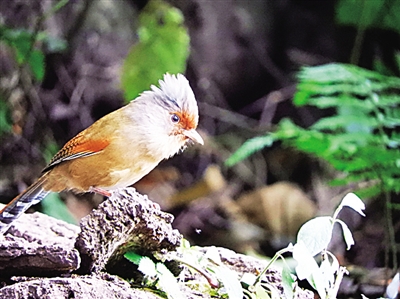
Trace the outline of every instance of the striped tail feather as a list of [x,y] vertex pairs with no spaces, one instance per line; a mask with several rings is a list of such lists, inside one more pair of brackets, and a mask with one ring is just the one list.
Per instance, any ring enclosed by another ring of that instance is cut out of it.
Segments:
[[4,234],[10,227],[12,222],[18,218],[22,214],[31,206],[38,203],[51,192],[43,189],[43,185],[46,181],[47,173],[46,173],[41,177],[34,183],[30,186],[22,193],[16,197],[7,205],[0,211],[0,234]]

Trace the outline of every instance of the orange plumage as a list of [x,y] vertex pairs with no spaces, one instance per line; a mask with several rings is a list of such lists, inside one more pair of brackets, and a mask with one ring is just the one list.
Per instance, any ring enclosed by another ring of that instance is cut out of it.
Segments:
[[64,146],[53,158],[45,169],[43,175],[25,191],[10,202],[0,213],[0,233],[4,233],[9,227],[12,222],[30,206],[40,201],[50,192],[59,192],[65,190],[72,190],[77,192],[104,191],[130,186],[152,170],[159,162],[172,156],[186,147],[188,141],[203,144],[203,140],[196,131],[198,120],[198,110],[196,100],[187,80],[182,74],[175,75],[166,74],[163,80],[159,82],[160,87],[151,86],[151,90],[143,93],[129,104],[105,116],[67,142]]

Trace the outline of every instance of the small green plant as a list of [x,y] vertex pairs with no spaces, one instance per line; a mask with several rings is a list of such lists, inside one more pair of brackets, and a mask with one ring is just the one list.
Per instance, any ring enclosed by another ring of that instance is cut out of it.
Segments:
[[[180,284],[184,284],[190,287],[194,287],[201,292],[211,294],[215,297],[220,298],[240,299],[245,298],[253,299],[276,298],[282,297],[276,287],[270,283],[263,281],[266,272],[277,259],[281,258],[285,261],[282,255],[286,253],[291,253],[297,262],[294,275],[285,263],[282,272],[282,280],[286,299],[293,298],[297,288],[297,280],[306,279],[317,292],[322,299],[329,298],[335,298],[340,284],[346,269],[340,265],[335,256],[326,249],[332,238],[333,227],[337,223],[341,226],[348,250],[354,243],[352,233],[344,222],[337,217],[344,207],[349,207],[364,216],[364,203],[354,194],[350,193],[344,197],[341,203],[332,216],[317,217],[304,224],[299,231],[296,244],[289,246],[277,252],[259,276],[249,273],[244,274],[241,278],[221,262],[219,253],[215,247],[210,247],[205,252],[196,247],[191,247],[185,239],[177,252],[169,252],[165,254],[158,254],[154,256],[160,262],[155,262],[148,257],[141,256],[133,252],[126,252],[125,257],[138,266],[138,270],[145,276],[141,285],[162,291],[168,299],[179,299],[184,297],[181,292]],[[189,281],[174,277],[164,264],[165,261],[174,261],[186,266],[188,271],[193,271],[202,275],[207,280],[208,284],[201,285],[197,283],[192,286]],[[321,258],[322,262],[318,264],[315,257]]]
[[304,68],[298,75],[299,81],[294,99],[294,103],[299,106],[308,105],[321,109],[329,108],[333,115],[322,118],[307,129],[301,128],[288,119],[284,119],[279,123],[276,131],[248,140],[226,161],[226,165],[231,166],[255,152],[276,142],[282,142],[283,146],[289,146],[327,161],[332,167],[342,172],[342,176],[331,181],[331,185],[351,185],[357,195],[363,198],[379,197],[385,199],[385,220],[387,221],[385,263],[388,267],[390,250],[393,268],[397,268],[397,250],[393,225],[392,209],[397,207],[391,203],[391,193],[400,193],[400,135],[397,129],[400,125],[400,78],[385,76],[378,73],[350,65],[340,64],[329,64],[321,66]]
[[[249,275],[246,277],[249,293],[248,297],[253,299],[264,298],[258,295],[261,289],[260,282],[263,275],[268,268],[279,258],[284,259],[282,255],[286,253],[292,253],[293,257],[297,262],[295,270],[296,275],[292,274],[288,266],[284,264],[282,272],[282,279],[286,298],[293,298],[296,287],[296,279],[301,280],[306,279],[309,283],[318,293],[321,299],[330,298],[336,298],[337,293],[344,274],[347,272],[345,267],[340,266],[338,261],[334,255],[326,249],[332,238],[333,227],[337,222],[342,228],[343,234],[348,250],[355,243],[351,232],[346,224],[338,218],[340,212],[346,205],[365,217],[363,211],[365,207],[362,201],[354,193],[349,193],[344,198],[332,216],[323,216],[312,219],[305,223],[300,229],[298,233],[296,243],[285,248],[277,252],[263,272],[257,277]],[[321,259],[320,265],[316,262],[316,257]]]
[[[185,298],[181,291],[180,285],[184,284],[190,288],[193,288],[204,293],[207,293],[217,298],[243,299],[243,290],[236,274],[222,263],[218,250],[214,247],[209,247],[205,252],[196,247],[191,247],[187,240],[183,240],[181,245],[176,252],[169,252],[165,254],[156,254],[155,258],[161,261],[156,263],[148,257],[138,255],[133,252],[126,252],[125,258],[137,265],[139,270],[144,276],[142,286],[149,287],[164,292],[165,296],[170,299],[183,299]],[[202,275],[207,283],[202,284],[196,282],[194,285],[190,280],[185,282],[183,278],[175,277],[173,275],[164,264],[165,261],[175,261],[186,267],[186,270],[190,273],[194,272]]]
[[138,270],[143,274],[143,286],[149,287],[163,291],[167,296],[169,298],[175,299],[182,298],[177,280],[171,272],[163,263],[159,262],[155,262],[148,257],[139,255],[133,252],[127,252],[124,257],[133,263],[138,266]]

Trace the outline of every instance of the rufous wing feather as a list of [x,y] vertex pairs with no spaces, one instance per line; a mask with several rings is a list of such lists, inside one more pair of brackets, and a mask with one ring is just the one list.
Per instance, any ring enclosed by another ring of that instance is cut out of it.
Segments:
[[108,140],[92,139],[87,139],[83,131],[77,135],[72,139],[64,145],[64,146],[52,159],[43,171],[44,172],[48,171],[56,165],[64,161],[75,159],[81,157],[90,156],[98,153],[108,146],[110,142]]

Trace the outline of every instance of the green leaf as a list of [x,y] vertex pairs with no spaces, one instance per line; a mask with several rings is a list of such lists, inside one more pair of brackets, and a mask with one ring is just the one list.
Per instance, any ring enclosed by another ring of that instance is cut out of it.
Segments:
[[9,109],[6,102],[1,99],[0,100],[0,136],[4,133],[10,132],[12,127],[9,113],[10,115]]
[[1,40],[5,41],[9,45],[15,49],[16,53],[16,60],[18,64],[25,62],[26,57],[28,54],[31,46],[32,40],[32,34],[26,30],[20,29],[13,29],[7,28],[3,26],[1,29]]
[[346,94],[342,94],[338,96],[328,96],[310,97],[307,104],[317,107],[321,109],[331,108],[352,107],[358,109],[357,112],[369,113],[373,110],[374,106],[370,101],[361,101],[357,99]]
[[186,63],[189,53],[189,36],[187,30],[184,26],[184,20],[181,11],[164,1],[158,0],[151,0],[142,11],[139,18],[140,26],[138,30],[139,42],[131,48],[125,60],[122,71],[121,82],[124,93],[125,99],[129,101],[135,98],[142,92],[148,89],[151,84],[155,84],[157,80],[161,78],[164,73],[168,72],[172,74],[177,73],[184,72],[186,67]]
[[336,10],[337,14],[337,20],[339,24],[351,25],[358,26],[366,27],[373,26],[374,22],[377,18],[378,14],[380,14],[385,3],[385,1],[366,1],[366,2],[355,0],[349,1],[347,0],[343,1],[343,0],[338,2]]
[[334,131],[340,129],[344,129],[350,126],[354,126],[356,125],[360,127],[364,128],[363,131],[369,131],[372,129],[377,127],[378,123],[376,119],[370,117],[366,117],[354,115],[335,115],[337,116],[327,117],[321,119],[311,126],[312,129],[317,130],[327,130]]
[[41,51],[37,50],[32,50],[32,51],[29,56],[28,61],[29,65],[34,76],[36,80],[40,81],[43,79],[45,71],[45,67],[44,60],[45,59],[44,55]]
[[336,22],[343,25],[352,25],[356,27],[368,28],[370,27],[388,29],[393,30],[399,33],[400,31],[400,17],[398,13],[400,10],[400,3],[397,1],[390,1],[382,0],[378,1],[348,0],[341,0],[337,3],[336,12]]
[[130,251],[124,254],[124,257],[136,265],[139,265],[140,261],[144,257],[134,252]]
[[53,217],[64,221],[68,223],[77,225],[79,223],[78,222],[72,215],[65,204],[61,199],[58,193],[51,193],[45,197],[41,202],[42,207],[42,211],[43,213]]

